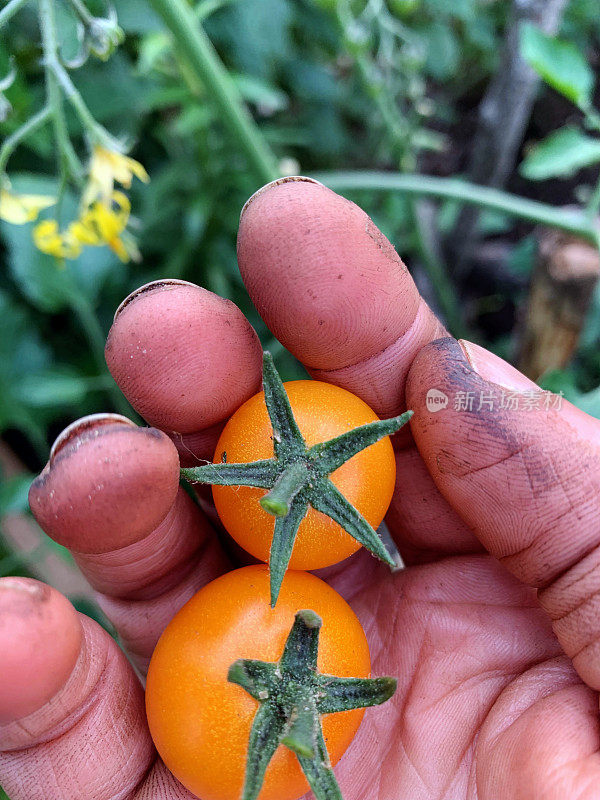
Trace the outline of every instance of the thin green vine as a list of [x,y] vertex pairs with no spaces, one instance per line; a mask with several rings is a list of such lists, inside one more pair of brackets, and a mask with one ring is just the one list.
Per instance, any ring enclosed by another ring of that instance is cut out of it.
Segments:
[[360,171],[346,172],[328,171],[311,176],[336,191],[394,191],[412,196],[454,200],[499,212],[534,223],[567,231],[588,241],[600,248],[600,227],[595,220],[589,219],[583,209],[557,208],[538,201],[531,200],[497,189],[480,186],[461,179],[447,178],[416,174],[403,174],[374,171]]
[[10,0],[0,12],[0,28],[2,28],[29,0]]
[[151,0],[152,4],[172,33],[177,47],[199,80],[203,82],[219,111],[223,121],[246,154],[249,162],[259,180],[265,183],[276,179],[280,176],[276,157],[259,129],[248,112],[236,87],[209,39],[200,25],[192,7],[184,0]]
[[53,0],[39,0],[39,17],[44,59],[48,103],[51,110],[56,140],[59,152],[59,167],[61,179],[61,185],[66,185],[69,176],[79,185],[83,184],[84,169],[74,149],[69,136],[64,112],[63,99],[53,67],[58,61],[58,48]]
[[19,128],[14,133],[7,137],[0,148],[0,176],[4,173],[8,160],[14,151],[24,139],[36,131],[52,118],[53,111],[50,105],[47,105],[30,118]]

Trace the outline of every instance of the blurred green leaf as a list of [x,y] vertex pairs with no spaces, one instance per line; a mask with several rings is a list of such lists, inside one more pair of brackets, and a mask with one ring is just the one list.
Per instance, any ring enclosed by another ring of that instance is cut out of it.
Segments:
[[64,413],[66,405],[83,410],[80,405],[91,391],[106,388],[108,376],[96,377],[80,377],[73,366],[63,367],[53,361],[52,349],[43,339],[36,325],[41,321],[39,315],[32,315],[27,309],[16,304],[7,293],[0,292],[0,432],[8,428],[16,428],[25,432],[44,459],[47,453],[45,429],[49,422]]
[[524,23],[520,31],[520,44],[523,57],[541,77],[545,81],[553,88],[581,108],[589,108],[594,82],[594,73],[577,47],[570,42],[560,40],[546,35],[531,23]]
[[474,0],[455,0],[451,3],[448,3],[447,0],[423,0],[423,5],[424,9],[441,18],[456,17],[466,20],[472,19],[475,13],[475,4]]
[[127,34],[144,34],[162,30],[163,28],[160,20],[154,12],[150,4],[145,0],[112,0],[112,4],[116,11],[119,24]]
[[472,42],[484,51],[493,51],[495,47],[497,33],[495,29],[495,21],[493,17],[481,14],[478,8],[478,12],[474,19],[471,19],[468,26],[468,34]]
[[512,220],[504,214],[491,210],[484,210],[479,214],[478,228],[482,235],[487,236],[491,236],[505,232],[512,227]]
[[159,66],[161,61],[170,55],[172,49],[170,40],[167,34],[162,31],[146,35],[140,43],[138,51],[138,56],[137,67],[140,74],[147,74]]
[[592,166],[600,161],[600,139],[588,136],[578,129],[571,126],[565,126],[551,134],[532,148],[520,166],[520,171],[523,176],[532,180],[543,180],[554,177],[570,177],[583,167]]
[[227,56],[235,68],[242,72],[265,78],[272,76],[275,63],[289,54],[293,48],[290,39],[290,26],[293,18],[291,4],[286,0],[238,0],[227,5],[208,18],[204,23],[208,34],[218,45],[228,41]]
[[533,268],[537,247],[536,241],[534,236],[530,235],[521,240],[512,250],[508,260],[509,269],[515,274],[521,276],[529,276]]
[[241,74],[232,74],[239,90],[245,100],[256,106],[261,115],[268,116],[287,108],[289,103],[287,95],[268,82],[253,76]]
[[81,53],[81,44],[78,38],[78,29],[81,24],[71,5],[61,3],[56,5],[56,25],[59,41],[60,55],[62,60],[67,63],[77,58]]
[[26,473],[0,481],[0,518],[8,514],[25,513],[29,510],[28,496],[29,488],[33,479],[33,474]]
[[447,80],[453,76],[457,69],[460,55],[459,45],[451,26],[441,20],[434,20],[423,32],[426,44],[426,68],[429,74],[437,80],[442,81]]
[[539,382],[540,387],[545,390],[558,394],[562,394],[568,401],[576,404],[578,399],[581,395],[577,388],[574,376],[570,371],[557,369],[550,371],[543,375]]
[[212,119],[213,114],[211,109],[207,106],[199,105],[185,107],[173,125],[173,130],[181,137],[185,137],[194,135],[200,130],[205,130]]
[[578,389],[574,375],[571,370],[552,370],[544,375],[540,383],[541,387],[546,390],[563,395],[567,401],[571,402],[587,414],[600,419],[600,387],[588,392],[583,393]]
[[600,387],[591,392],[579,395],[579,396],[575,402],[577,406],[590,415],[600,419]]
[[438,152],[441,152],[448,149],[448,140],[446,136],[437,131],[422,129],[415,132],[413,136],[413,141],[416,148],[422,150],[430,150]]
[[121,50],[112,56],[108,62],[102,62],[91,58],[77,74],[76,83],[90,110],[97,120],[109,126],[116,137],[137,137],[140,124],[144,117],[147,98],[155,83],[146,76],[136,72],[128,56]]
[[52,369],[38,374],[25,376],[15,387],[15,397],[31,408],[54,408],[58,406],[76,405],[82,401],[91,389],[106,388],[109,379],[98,378],[90,378],[78,375],[65,368],[52,367]]
[[391,12],[401,18],[407,18],[418,9],[421,4],[422,0],[387,0],[387,4]]

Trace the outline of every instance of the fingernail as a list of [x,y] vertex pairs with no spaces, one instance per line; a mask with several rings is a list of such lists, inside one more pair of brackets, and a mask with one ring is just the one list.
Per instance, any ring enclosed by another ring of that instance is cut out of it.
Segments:
[[286,176],[277,179],[266,184],[260,188],[253,194],[249,198],[244,205],[240,214],[240,220],[248,207],[258,196],[279,185],[291,182],[305,182],[314,184],[320,186],[325,186],[322,183],[312,178],[304,176]]
[[138,288],[125,298],[118,307],[114,315],[113,322],[117,319],[118,315],[124,310],[124,308],[137,299],[142,295],[156,290],[167,289],[171,287],[184,286],[190,286],[196,288],[200,288],[194,283],[179,279],[162,279],[150,282]]
[[124,424],[137,428],[138,426],[132,421],[122,415],[111,413],[99,413],[86,416],[79,419],[72,423],[59,434],[52,446],[49,457],[49,464],[52,464],[57,455],[65,446],[79,437],[84,436],[88,438],[92,435],[96,434],[98,430],[107,425]]
[[535,383],[521,373],[507,362],[477,344],[462,340],[458,341],[474,371],[487,381],[498,385],[510,391],[528,391],[539,388]]
[[43,584],[35,580],[17,576],[8,576],[0,579],[0,592],[7,591],[21,593],[42,600],[49,589]]

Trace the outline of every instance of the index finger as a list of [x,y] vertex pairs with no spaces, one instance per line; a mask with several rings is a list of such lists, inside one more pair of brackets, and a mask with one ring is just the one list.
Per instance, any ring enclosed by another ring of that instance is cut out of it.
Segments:
[[234,303],[194,284],[182,280],[165,279],[142,286],[126,298],[118,308],[107,339],[105,354],[108,367],[115,380],[133,407],[152,425],[168,433],[176,445],[184,465],[195,465],[198,457],[211,458],[222,425],[238,406],[260,389],[261,370],[261,344],[251,325]]

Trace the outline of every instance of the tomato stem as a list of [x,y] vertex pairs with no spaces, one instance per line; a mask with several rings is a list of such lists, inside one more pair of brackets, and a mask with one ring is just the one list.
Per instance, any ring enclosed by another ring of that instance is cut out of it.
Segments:
[[279,741],[298,755],[308,758],[315,758],[315,745],[317,733],[318,713],[316,709],[316,703],[310,688],[306,687],[303,689],[294,687],[296,697],[296,701],[292,706],[284,734]]
[[321,724],[321,715],[376,705],[386,702],[396,691],[396,680],[392,678],[347,678],[320,674],[317,670],[318,643],[322,620],[313,610],[302,610],[297,613],[279,662],[273,663],[244,659],[233,662],[228,674],[228,680],[240,686],[260,703],[251,728],[242,800],[256,800],[261,789],[266,770],[278,746],[283,744],[295,753],[317,800],[343,800],[333,772],[324,740]]
[[289,512],[286,516],[276,518],[269,556],[270,574],[270,585],[271,607],[275,606],[281,585],[290,560],[298,528],[308,509],[308,502],[304,491],[293,500]]
[[282,472],[269,492],[260,499],[260,505],[271,514],[278,517],[286,516],[289,512],[292,501],[307,484],[310,476],[305,459],[294,462]]
[[274,458],[248,463],[217,463],[181,470],[182,476],[192,482],[226,485],[251,486],[270,490],[259,500],[262,507],[276,518],[269,560],[271,576],[271,605],[275,605],[283,577],[290,561],[297,532],[309,506],[325,514],[339,524],[362,545],[393,569],[397,566],[394,554],[390,553],[377,533],[358,511],[339,491],[330,479],[330,474],[359,452],[398,430],[409,421],[413,412],[409,410],[400,416],[363,425],[332,439],[308,448],[298,427],[287,395],[270,353],[263,352],[263,382],[265,402],[273,430]]

